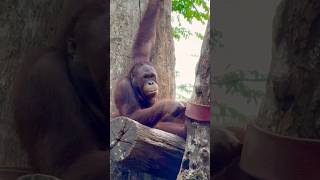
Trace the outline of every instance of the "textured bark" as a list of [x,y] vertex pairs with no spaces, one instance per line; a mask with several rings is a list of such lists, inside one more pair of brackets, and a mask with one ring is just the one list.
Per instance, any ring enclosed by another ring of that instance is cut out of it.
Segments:
[[[111,147],[110,155],[111,159],[118,167],[122,167],[141,172],[146,172],[155,176],[170,179],[175,178],[178,172],[183,154],[185,144],[185,140],[175,135],[156,129],[145,126],[135,121],[125,117],[120,117],[112,120],[111,123],[110,141]],[[116,179],[122,179],[121,177]]]
[[13,0],[14,1],[4,0],[0,2],[0,82],[0,167],[17,167],[22,168],[29,167],[25,154],[21,149],[20,144],[15,133],[12,114],[10,114],[9,97],[10,88],[15,76],[16,71],[23,58],[31,47],[45,47],[51,44],[55,38],[58,26],[61,21],[61,16],[60,16],[64,1],[60,0],[39,0],[21,1]]
[[[186,148],[177,179],[210,179],[210,123],[199,123],[190,119],[187,122],[187,141]],[[210,91],[209,87],[210,73],[209,59],[210,49],[209,43],[210,39],[210,23],[208,22],[204,39],[202,46],[200,58],[196,68],[196,78],[194,87],[192,95],[190,102],[199,104],[210,105]]]
[[271,70],[268,78],[266,96],[260,109],[257,122],[259,126],[280,134],[290,136],[310,138],[320,138],[320,68],[320,1],[316,0],[284,0],[277,9],[277,13],[274,18],[273,35],[273,46]]
[[[111,64],[110,71],[110,90],[112,92],[116,82],[124,77],[128,72],[130,67],[133,62],[131,58],[131,50],[134,38],[139,26],[140,20],[142,19],[148,0],[137,0],[133,1],[121,0],[111,0],[110,5],[110,21],[111,25],[110,40],[110,66]],[[173,39],[171,31],[171,0],[165,1],[165,5],[161,12],[161,22],[157,29],[157,36],[156,43],[151,60],[154,64],[159,76],[159,87],[161,90],[158,97],[160,99],[167,98],[174,99],[175,95],[175,63]],[[116,110],[114,104],[113,96],[111,92],[110,102],[111,106],[110,112],[115,114]]]

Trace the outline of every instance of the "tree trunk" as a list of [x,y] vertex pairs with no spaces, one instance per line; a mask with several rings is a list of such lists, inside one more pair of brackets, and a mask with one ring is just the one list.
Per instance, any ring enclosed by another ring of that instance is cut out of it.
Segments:
[[254,177],[261,179],[288,179],[292,180],[307,179],[314,180],[319,179],[319,170],[320,128],[320,70],[320,1],[316,0],[283,0],[277,10],[277,13],[274,18],[273,33],[272,62],[267,84],[267,89],[265,98],[261,106],[256,123],[249,123],[242,151],[240,165],[241,169]]
[[[148,0],[129,1],[125,0],[111,0],[110,5],[110,22],[111,26],[110,39],[110,75],[111,73],[110,84],[111,95],[110,99],[111,109],[110,107],[111,114],[117,112],[114,104],[113,95],[113,88],[118,80],[122,79],[128,72],[133,62],[131,55],[131,50],[134,39],[145,10]],[[171,0],[164,2],[164,8],[161,12],[161,20],[160,25],[157,29],[157,36],[155,48],[151,59],[156,69],[159,76],[159,87],[160,91],[158,97],[160,99],[168,98],[173,100],[175,97],[175,63],[173,37],[171,31]]]
[[268,78],[266,96],[260,109],[257,122],[259,126],[279,134],[297,137],[310,138],[320,138],[320,72],[320,1],[316,0],[284,0],[277,9],[277,13],[274,19],[273,36],[273,46],[271,70]]
[[25,153],[21,150],[20,143],[15,133],[13,120],[9,105],[9,92],[17,70],[19,65],[30,48],[45,47],[51,44],[55,38],[58,25],[61,20],[61,16],[60,16],[64,1],[60,0],[41,0],[19,1],[5,1],[0,1],[0,85],[0,167],[12,167],[25,168],[29,167]]
[[[187,123],[187,133],[186,148],[177,179],[210,179],[210,122],[200,123],[190,119],[188,119],[186,123]],[[207,26],[202,46],[200,58],[196,68],[196,78],[194,87],[192,95],[190,102],[198,104],[210,105],[210,89],[209,85],[210,75],[210,69],[209,62],[210,48],[209,44],[210,38],[210,25],[209,20]]]

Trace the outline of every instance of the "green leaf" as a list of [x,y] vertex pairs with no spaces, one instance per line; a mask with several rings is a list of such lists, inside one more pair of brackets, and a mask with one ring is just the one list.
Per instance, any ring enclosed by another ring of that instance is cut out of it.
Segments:
[[[176,17],[172,17],[173,21],[177,19],[179,27],[174,27],[173,28],[173,34],[174,38],[179,40],[179,39],[183,38],[187,39],[190,36],[186,36],[183,31],[177,31],[177,28],[181,29],[180,14],[187,22],[191,23],[195,20],[200,22],[203,24],[207,22],[209,18],[210,9],[209,8],[209,0],[173,0],[172,3],[172,11],[176,13],[177,13]],[[199,38],[199,34],[194,33],[194,35]],[[191,32],[190,29],[189,32]]]

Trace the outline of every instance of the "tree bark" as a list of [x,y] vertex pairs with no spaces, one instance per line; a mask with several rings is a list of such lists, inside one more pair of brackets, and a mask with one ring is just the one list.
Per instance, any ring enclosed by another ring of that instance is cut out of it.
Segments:
[[[110,5],[110,23],[111,27],[110,38],[110,75],[110,87],[111,93],[110,102],[111,106],[110,110],[111,114],[117,112],[114,104],[113,95],[113,88],[118,80],[122,79],[128,72],[133,62],[131,56],[131,50],[134,39],[145,10],[148,0],[129,1],[123,0],[111,0]],[[175,99],[175,63],[173,37],[171,31],[171,0],[168,1],[164,1],[164,7],[161,12],[161,22],[157,29],[157,34],[156,43],[151,60],[155,67],[159,76],[159,87],[161,90],[158,95],[158,99]]]
[[[187,133],[186,148],[177,179],[210,179],[210,123],[200,123],[190,119],[188,119],[186,123],[187,125]],[[202,46],[200,58],[196,68],[196,78],[194,87],[192,95],[190,101],[197,104],[210,105],[210,86],[209,88],[210,72],[209,60],[210,48],[209,44],[210,38],[210,25],[209,20],[207,26]]]
[[10,112],[9,99],[11,85],[14,79],[18,67],[30,48],[46,47],[52,44],[61,20],[61,10],[65,1],[59,0],[31,0],[29,1],[1,1],[0,4],[0,84],[0,167],[10,167],[27,168],[29,167],[25,153],[21,150],[20,143],[15,133],[12,115]]
[[320,138],[320,78],[320,21],[320,1],[316,0],[307,0],[303,1],[297,0],[284,0],[280,5],[274,18],[273,35],[272,62],[267,84],[267,89],[265,98],[261,106],[257,120],[259,126],[279,134],[296,137],[311,138]]
[[116,163],[117,166],[127,168],[131,170],[148,173],[158,177],[169,179],[175,178],[178,172],[185,146],[185,140],[175,135],[156,129],[150,128],[126,117],[120,117],[112,120],[111,122],[110,143],[111,149],[110,154],[112,162]]

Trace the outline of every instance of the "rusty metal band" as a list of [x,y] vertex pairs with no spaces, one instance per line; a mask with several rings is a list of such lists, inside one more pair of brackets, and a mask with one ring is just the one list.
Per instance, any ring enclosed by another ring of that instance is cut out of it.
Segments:
[[269,132],[258,127],[255,123],[250,123],[248,126],[242,151],[240,164],[240,168],[247,173],[259,179],[274,180],[299,180],[303,179],[312,180],[320,180],[320,141],[312,139],[298,138],[283,136]]
[[198,104],[187,102],[186,106],[186,110],[185,114],[187,117],[197,121],[208,122],[210,122],[211,116],[210,105],[204,105]]

